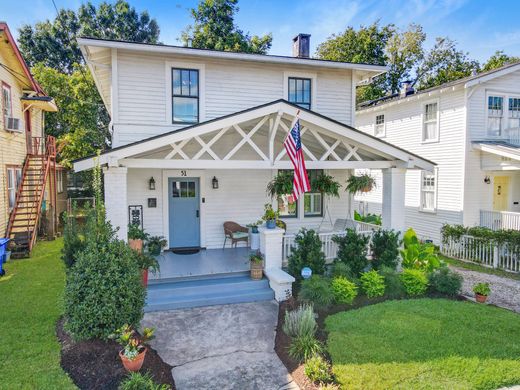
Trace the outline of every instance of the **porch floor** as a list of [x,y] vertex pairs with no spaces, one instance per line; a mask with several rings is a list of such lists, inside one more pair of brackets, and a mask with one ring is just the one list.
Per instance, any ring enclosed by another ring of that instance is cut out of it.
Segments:
[[249,262],[250,247],[239,247],[237,248],[215,249],[204,249],[195,254],[184,255],[176,254],[170,251],[166,251],[157,257],[160,265],[160,271],[149,275],[150,280],[155,280],[175,278],[184,278],[209,275],[214,275],[248,271],[250,267]]

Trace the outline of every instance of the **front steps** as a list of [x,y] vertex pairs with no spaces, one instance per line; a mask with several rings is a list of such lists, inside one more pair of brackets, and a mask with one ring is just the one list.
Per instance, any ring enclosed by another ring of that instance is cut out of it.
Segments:
[[179,279],[175,278],[149,281],[145,311],[147,312],[226,304],[252,302],[270,300],[274,299],[274,292],[269,286],[268,279],[252,280],[249,272],[238,272],[229,274]]

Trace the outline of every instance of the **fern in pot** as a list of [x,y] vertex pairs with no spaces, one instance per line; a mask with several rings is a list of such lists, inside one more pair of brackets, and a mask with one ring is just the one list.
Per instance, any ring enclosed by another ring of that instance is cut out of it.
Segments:
[[272,198],[276,198],[285,195],[293,193],[293,173],[291,172],[281,171],[268,183],[267,188],[267,194]]
[[357,193],[364,193],[369,192],[376,187],[376,183],[375,178],[367,174],[363,174],[358,176],[354,175],[348,178],[347,183],[346,190],[352,194]]
[[339,198],[339,191],[342,185],[338,182],[331,176],[324,173],[322,173],[314,179],[311,184],[312,190],[319,192],[323,194]]
[[162,249],[166,247],[167,242],[165,238],[162,236],[152,236],[148,238],[147,243],[148,252],[152,255],[155,256],[159,255]]

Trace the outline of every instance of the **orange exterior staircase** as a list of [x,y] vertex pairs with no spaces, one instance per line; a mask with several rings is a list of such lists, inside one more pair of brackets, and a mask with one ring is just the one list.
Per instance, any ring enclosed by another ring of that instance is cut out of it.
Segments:
[[42,212],[42,204],[44,199],[46,186],[48,182],[52,188],[49,201],[52,205],[56,205],[56,146],[55,137],[47,136],[44,144],[42,137],[32,137],[32,143],[28,146],[28,150],[22,171],[21,179],[17,189],[15,204],[11,212],[7,229],[7,237],[11,239],[11,245],[13,257],[24,257],[29,256],[36,241],[38,230],[38,226]]

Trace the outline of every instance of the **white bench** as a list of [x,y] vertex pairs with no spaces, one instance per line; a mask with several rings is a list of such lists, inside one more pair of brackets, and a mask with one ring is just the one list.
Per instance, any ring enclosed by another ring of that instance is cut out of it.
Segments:
[[275,298],[279,303],[288,299],[292,296],[292,284],[296,279],[281,269],[277,268],[269,268],[264,270],[264,273],[269,280],[269,284],[275,293]]

